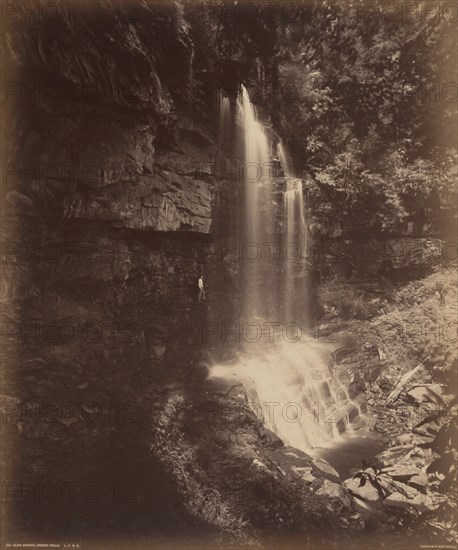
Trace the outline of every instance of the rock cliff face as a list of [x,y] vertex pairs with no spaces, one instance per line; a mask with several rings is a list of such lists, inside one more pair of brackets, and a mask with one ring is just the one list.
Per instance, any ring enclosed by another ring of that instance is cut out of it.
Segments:
[[[9,526],[19,532],[61,532],[112,533],[139,527],[145,531],[176,529],[177,517],[185,532],[206,529],[183,508],[183,498],[176,499],[175,482],[147,441],[156,441],[149,427],[152,403],[162,403],[167,383],[191,385],[203,376],[198,369],[201,345],[200,327],[207,313],[197,302],[197,279],[203,268],[202,251],[215,227],[218,181],[204,168],[213,162],[216,150],[212,108],[190,74],[194,51],[190,31],[178,4],[148,5],[141,3],[129,9],[109,3],[97,6],[98,18],[68,5],[55,6],[52,24],[43,14],[31,21],[25,18],[21,7],[11,15],[4,46],[8,54],[9,95],[5,104],[6,122],[13,129],[5,159],[2,265],[5,275],[2,351],[10,369],[4,388],[11,414],[7,428],[13,444],[5,465],[22,456],[14,480],[28,484],[76,481],[80,487],[92,482],[100,485],[105,497],[115,480],[125,480],[135,488],[130,510],[114,505],[111,496],[90,508],[80,498],[73,513],[66,502],[24,505]],[[43,407],[57,412],[53,419],[42,416]],[[25,409],[35,411],[33,418],[24,413]]]
[[456,259],[455,229],[454,210],[445,202],[431,200],[427,207],[420,203],[412,204],[403,221],[388,230],[383,230],[377,220],[379,214],[376,209],[354,212],[350,215],[343,201],[331,202],[323,189],[315,182],[309,181],[307,189],[308,218],[310,237],[310,249],[309,260],[312,271],[319,280],[335,276],[355,281],[385,277],[393,282],[406,281],[431,273],[435,268],[452,266]]
[[[15,139],[10,142],[5,190],[11,221],[5,240],[9,243],[7,268],[18,269],[36,285],[34,321],[45,325],[81,316],[80,322],[97,322],[103,330],[118,335],[129,328],[116,326],[116,320],[133,325],[132,340],[141,343],[136,355],[147,363],[163,360],[171,351],[166,341],[176,342],[190,320],[190,308],[195,298],[196,278],[201,267],[199,251],[211,231],[217,182],[201,168],[213,162],[216,148],[213,129],[194,106],[199,102],[185,102],[194,89],[190,70],[193,57],[193,46],[189,31],[177,5],[171,4],[156,7],[140,4],[130,13],[107,4],[99,7],[99,18],[95,22],[81,11],[58,7],[55,24],[46,24],[46,18],[39,18],[36,24],[24,24],[20,12],[12,22],[9,37],[11,92],[9,104]],[[174,98],[185,103],[181,112]],[[149,359],[149,349],[157,350]],[[24,322],[31,307],[26,307]],[[177,232],[184,235],[178,243]],[[173,58],[173,72],[168,66]]]

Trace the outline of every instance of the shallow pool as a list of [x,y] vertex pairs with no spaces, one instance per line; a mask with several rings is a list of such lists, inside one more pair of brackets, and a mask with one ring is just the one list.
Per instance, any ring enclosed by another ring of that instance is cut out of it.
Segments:
[[352,431],[346,432],[331,442],[325,447],[315,448],[308,451],[311,455],[320,457],[328,461],[331,466],[338,472],[342,480],[346,480],[358,471],[362,469],[362,460],[364,459],[369,464],[374,461],[376,455],[382,452],[386,448],[382,440],[367,429]]

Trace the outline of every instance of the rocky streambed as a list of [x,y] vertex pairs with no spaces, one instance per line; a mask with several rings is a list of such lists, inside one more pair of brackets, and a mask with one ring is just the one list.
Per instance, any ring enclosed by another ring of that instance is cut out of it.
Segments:
[[[455,414],[452,396],[438,384],[433,384],[426,368],[417,369],[411,377],[386,374],[387,369],[380,369],[376,378],[367,368],[360,383],[368,409],[355,420],[343,435],[326,448],[303,451],[287,445],[264,424],[264,419],[254,412],[244,385],[221,379],[210,379],[195,393],[176,389],[167,396],[164,407],[158,410],[154,428],[155,440],[161,442],[159,454],[172,475],[176,477],[186,506],[224,532],[230,527],[234,541],[252,542],[261,538],[267,546],[287,536],[290,543],[298,533],[303,533],[302,542],[318,546],[330,540],[339,541],[339,547],[350,547],[370,534],[374,549],[383,540],[404,547],[416,547],[420,542],[441,540],[445,544],[453,544],[452,517],[454,508],[450,501],[451,481],[455,472],[447,454],[454,453],[452,433],[443,436]],[[361,346],[339,347],[333,356],[341,359],[333,366],[338,376],[354,378],[362,363],[381,363],[380,353],[376,345],[366,342]],[[393,399],[402,382],[402,388]]]
[[[415,283],[410,290],[412,304],[403,304],[403,294],[381,304],[379,314],[365,321],[344,319],[333,317],[327,328],[325,320],[321,324],[321,335],[328,340],[334,340],[330,367],[348,393],[349,398],[360,405],[360,413],[341,435],[324,447],[303,451],[287,445],[266,426],[265,420],[252,402],[252,396],[240,382],[218,378],[206,381],[200,394],[191,396],[175,396],[188,411],[185,432],[192,442],[199,458],[191,461],[182,477],[185,487],[189,482],[188,476],[203,475],[211,490],[213,509],[221,507],[227,512],[241,514],[241,521],[234,532],[269,535],[271,542],[286,533],[305,532],[308,542],[319,545],[324,533],[349,546],[370,533],[374,549],[385,543],[407,548],[439,540],[446,545],[454,545],[456,437],[456,408],[452,385],[454,358],[451,342],[431,339],[419,349],[405,342],[406,334],[394,323],[413,315],[420,323],[425,310],[430,314],[438,299],[433,293],[425,300],[418,299],[444,275],[439,272]],[[435,310],[437,322],[444,322],[454,311],[453,295],[445,306]],[[196,463],[201,463],[205,475],[192,468]],[[418,354],[427,351],[425,361],[418,362]],[[408,365],[401,368],[401,358]]]

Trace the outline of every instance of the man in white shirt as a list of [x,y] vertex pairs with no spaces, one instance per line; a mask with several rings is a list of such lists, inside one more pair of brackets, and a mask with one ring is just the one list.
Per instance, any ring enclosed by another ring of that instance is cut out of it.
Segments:
[[201,273],[199,280],[198,278],[199,297],[199,302],[201,302],[204,298],[205,300],[205,293],[203,280],[203,276]]

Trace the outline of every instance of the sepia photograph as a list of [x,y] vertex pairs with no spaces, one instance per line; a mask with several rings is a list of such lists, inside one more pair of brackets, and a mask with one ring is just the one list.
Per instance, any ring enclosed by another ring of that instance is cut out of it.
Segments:
[[1,138],[0,549],[149,550],[391,550],[458,549],[458,458],[457,71],[457,0],[1,0]]

